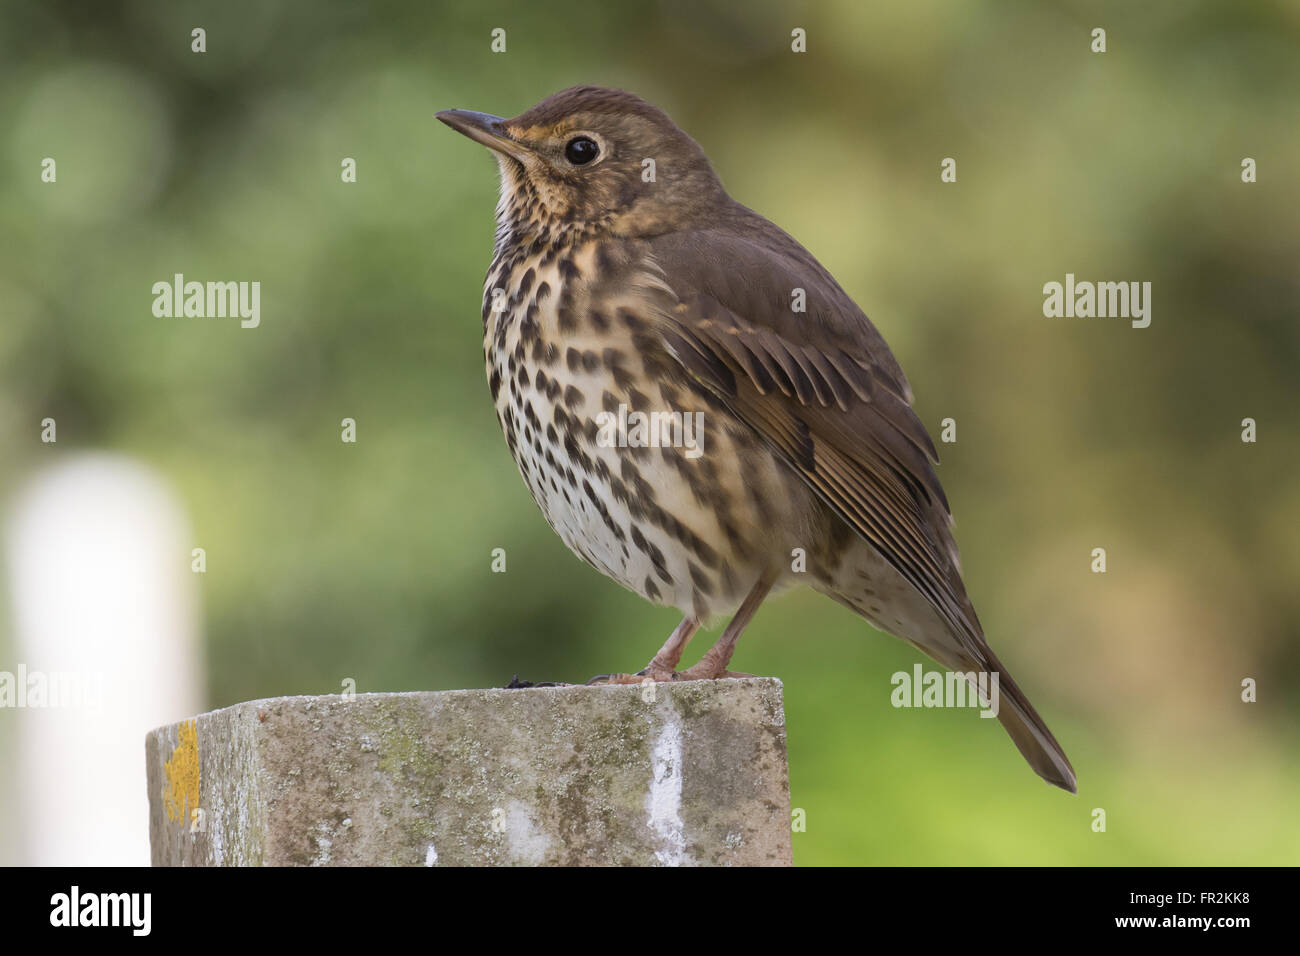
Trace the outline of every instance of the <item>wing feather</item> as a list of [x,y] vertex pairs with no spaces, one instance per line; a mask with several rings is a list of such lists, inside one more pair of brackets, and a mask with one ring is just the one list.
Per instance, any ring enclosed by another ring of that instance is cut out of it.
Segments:
[[[768,228],[755,236],[736,229],[669,233],[650,240],[651,254],[674,298],[658,311],[655,325],[665,344],[687,373],[719,398],[804,478],[811,488],[940,612],[961,642],[982,646],[982,632],[962,585],[948,502],[933,467],[937,460],[935,445],[911,407],[911,388],[878,331],[822,267],[792,239],[765,223]],[[798,314],[788,307],[795,288],[805,289],[808,312]]]

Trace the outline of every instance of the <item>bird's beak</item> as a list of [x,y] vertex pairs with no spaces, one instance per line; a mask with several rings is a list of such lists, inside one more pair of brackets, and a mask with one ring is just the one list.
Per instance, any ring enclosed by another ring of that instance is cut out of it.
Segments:
[[471,139],[495,151],[524,162],[527,157],[527,148],[510,136],[505,127],[505,120],[495,115],[466,110],[453,109],[438,112],[435,117],[447,125]]

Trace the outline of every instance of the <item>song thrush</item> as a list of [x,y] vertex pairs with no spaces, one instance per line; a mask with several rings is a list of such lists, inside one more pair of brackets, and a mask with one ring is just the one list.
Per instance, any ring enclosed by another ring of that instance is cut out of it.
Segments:
[[[444,110],[437,118],[495,152],[501,175],[495,249],[483,296],[484,350],[490,389],[509,448],[544,517],[574,554],[651,602],[680,608],[683,620],[641,675],[611,675],[616,682],[724,677],[740,633],[771,589],[805,582],[958,673],[999,674],[1000,720],[1032,768],[1050,783],[1074,792],[1076,775],[1058,743],[989,647],[961,579],[948,503],[934,470],[935,447],[911,407],[912,389],[879,332],[817,260],[787,233],[727,195],[700,146],[657,108],[624,91],[585,86],[560,91],[512,120],[464,110]],[[684,647],[704,619],[736,611],[714,647],[693,667],[675,675]],[[702,414],[703,430],[695,449],[682,446],[680,425]],[[636,415],[657,413],[659,429],[628,428]]]

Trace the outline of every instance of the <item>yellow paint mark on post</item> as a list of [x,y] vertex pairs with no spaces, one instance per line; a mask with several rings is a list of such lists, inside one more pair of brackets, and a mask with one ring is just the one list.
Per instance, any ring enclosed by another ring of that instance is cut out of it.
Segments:
[[193,810],[199,806],[200,777],[196,722],[192,720],[180,724],[178,731],[179,741],[170,758],[165,763],[164,801],[170,821],[188,823]]

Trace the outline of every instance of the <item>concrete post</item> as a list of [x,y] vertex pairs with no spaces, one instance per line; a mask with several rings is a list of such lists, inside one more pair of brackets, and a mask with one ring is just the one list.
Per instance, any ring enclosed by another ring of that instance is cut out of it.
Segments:
[[790,865],[792,855],[782,685],[772,678],[612,687],[571,687],[289,697],[244,703],[151,731],[146,740],[152,858],[154,865]]

